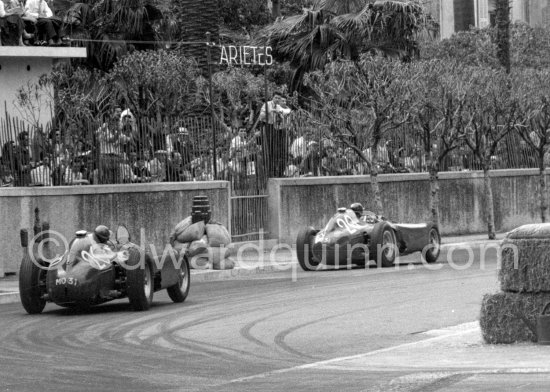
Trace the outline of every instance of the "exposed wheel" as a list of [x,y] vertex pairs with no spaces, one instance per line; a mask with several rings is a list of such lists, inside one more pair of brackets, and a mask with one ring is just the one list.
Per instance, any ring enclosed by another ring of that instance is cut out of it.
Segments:
[[171,286],[167,288],[167,292],[169,296],[173,302],[178,303],[184,302],[188,294],[190,287],[190,269],[187,257],[181,257],[181,268],[180,272],[179,283],[175,285]]
[[30,314],[38,314],[42,312],[46,303],[44,296],[46,290],[45,285],[45,281],[47,270],[39,267],[27,253],[22,260],[19,273],[19,287],[21,302],[25,310]]
[[428,245],[424,248],[423,252],[423,256],[427,263],[432,263],[436,262],[439,256],[440,252],[440,243],[441,241],[439,232],[436,227],[432,227],[429,232],[429,241]]
[[377,265],[381,265],[383,267],[390,267],[394,265],[398,250],[395,232],[387,222],[379,222],[374,227],[372,234],[372,238],[370,250],[372,256],[371,259],[375,260]]
[[315,258],[313,254],[313,241],[318,231],[312,227],[308,227],[301,230],[298,234],[296,242],[297,249],[296,250],[298,261],[301,267],[305,271],[311,271],[316,269],[321,262]]
[[127,263],[128,267],[126,271],[126,276],[127,294],[131,305],[134,310],[139,311],[148,310],[152,304],[154,288],[152,265],[148,257],[145,256],[144,264],[140,266],[140,252],[135,249],[131,249],[129,253],[129,258]]

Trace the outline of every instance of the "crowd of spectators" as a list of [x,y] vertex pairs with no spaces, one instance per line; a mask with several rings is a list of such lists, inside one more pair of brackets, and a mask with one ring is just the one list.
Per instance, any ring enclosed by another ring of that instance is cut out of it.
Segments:
[[[251,183],[264,184],[269,177],[290,177],[364,175],[371,173],[372,148],[361,149],[310,127],[299,127],[290,115],[291,110],[282,96],[276,95],[262,110],[256,125],[238,127],[220,136],[215,155],[210,142],[211,128],[193,127],[192,132],[179,120],[173,123],[140,121],[140,125],[131,110],[118,107],[102,122],[85,130],[68,128],[64,130],[56,129],[48,132],[38,129],[31,132],[20,131],[10,140],[3,142],[0,158],[0,185],[5,186],[42,186],[163,182],[222,180],[232,181],[234,188],[247,188]],[[425,150],[412,140],[391,140],[381,139],[377,147],[378,173],[392,173],[426,172],[428,168]],[[535,156],[525,142],[505,141],[491,160],[493,169],[513,167],[536,167]],[[439,171],[477,170],[481,168],[468,148],[464,146],[455,150],[440,163]]]
[[65,23],[60,17],[56,16],[46,0],[0,0],[0,44],[6,46],[19,46],[42,45],[56,46],[65,45],[67,38],[65,32]]

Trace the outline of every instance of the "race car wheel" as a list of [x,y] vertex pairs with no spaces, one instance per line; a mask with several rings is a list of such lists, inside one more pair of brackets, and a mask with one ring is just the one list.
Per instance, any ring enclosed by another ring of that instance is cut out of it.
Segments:
[[21,301],[24,308],[29,314],[38,314],[42,312],[46,303],[44,296],[46,289],[45,283],[47,270],[39,267],[27,253],[21,263],[19,274],[19,288]]
[[154,286],[152,266],[151,262],[148,257],[145,257],[145,262],[141,266],[140,263],[140,252],[134,249],[131,249],[128,261],[127,263],[129,267],[126,272],[127,294],[131,305],[134,310],[139,311],[148,310],[152,303],[154,290]]
[[440,243],[441,241],[439,232],[436,227],[432,227],[429,232],[429,241],[428,245],[424,248],[423,253],[424,258],[427,263],[432,263],[436,262],[439,256],[440,252]]
[[188,294],[190,286],[190,269],[187,257],[181,257],[181,268],[180,272],[179,283],[174,285],[167,288],[167,292],[169,296],[173,302],[178,303],[184,302]]
[[305,271],[312,271],[316,269],[320,263],[313,255],[313,241],[318,231],[312,227],[308,227],[301,230],[298,234],[296,242],[297,249],[296,250],[298,261],[301,267]]
[[372,256],[371,259],[375,260],[377,264],[383,267],[390,267],[394,265],[398,250],[395,232],[387,222],[379,222],[374,226],[372,234],[371,251]]

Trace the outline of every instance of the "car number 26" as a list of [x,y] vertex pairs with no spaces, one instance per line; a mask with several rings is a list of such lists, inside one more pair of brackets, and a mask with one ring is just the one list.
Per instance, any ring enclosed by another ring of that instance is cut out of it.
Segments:
[[65,278],[57,278],[55,282],[56,285],[64,285],[69,284],[67,285],[72,285],[76,286],[78,284],[78,280],[76,278],[72,278],[72,277],[67,278],[63,277]]

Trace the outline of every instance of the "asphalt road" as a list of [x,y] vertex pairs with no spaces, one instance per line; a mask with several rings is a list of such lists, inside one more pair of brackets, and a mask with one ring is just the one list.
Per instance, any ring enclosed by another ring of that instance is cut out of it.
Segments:
[[482,264],[476,250],[474,263],[467,267],[465,252],[455,253],[453,266],[449,264],[445,253],[433,270],[418,264],[419,255],[408,256],[398,269],[363,269],[309,272],[288,271],[257,275],[246,279],[192,284],[190,295],[184,304],[172,304],[164,291],[155,294],[154,305],[150,311],[138,313],[131,311],[126,299],[83,311],[70,310],[49,303],[42,315],[28,316],[19,304],[0,305],[0,391],[107,391],[165,391],[350,391],[383,390],[396,378],[407,374],[407,369],[367,370],[318,368],[314,365],[301,367],[330,359],[366,353],[422,339],[421,332],[477,320],[483,294],[497,290],[496,251],[489,252]]

